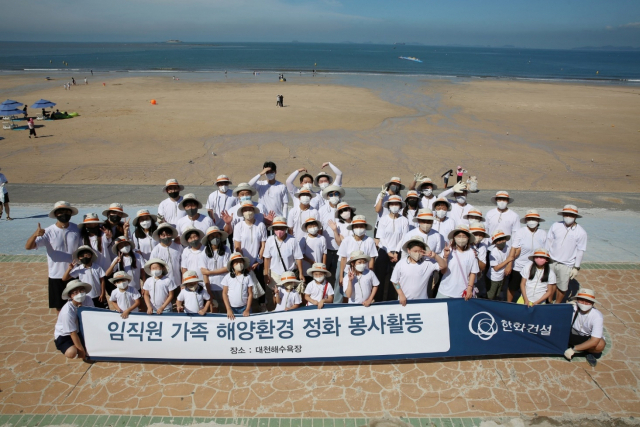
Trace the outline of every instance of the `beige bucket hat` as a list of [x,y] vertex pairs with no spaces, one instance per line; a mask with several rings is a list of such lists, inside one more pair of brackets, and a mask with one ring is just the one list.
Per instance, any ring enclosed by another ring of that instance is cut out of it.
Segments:
[[187,247],[188,245],[187,238],[186,236],[191,233],[195,232],[198,236],[198,240],[201,241],[203,238],[205,234],[203,231],[193,226],[188,226],[183,232],[180,239],[182,246]]
[[433,190],[435,190],[438,188],[436,184],[428,177],[424,177],[421,182],[417,185],[417,191],[422,191],[424,186],[429,185],[431,185]]
[[491,239],[492,245],[496,240],[504,238],[508,241],[511,239],[511,236],[505,233],[501,230],[499,228],[491,237]]
[[131,220],[131,222],[134,227],[138,226],[139,220],[142,217],[147,216],[151,217],[154,222],[157,222],[157,215],[153,215],[149,210],[145,209],[137,210],[136,217]]
[[385,183],[385,187],[387,187],[387,188],[392,184],[396,184],[398,185],[400,190],[404,190],[405,188],[405,186],[401,183],[401,179],[398,177],[392,177],[389,181]]
[[551,261],[551,259],[548,251],[544,248],[537,248],[532,255],[527,258],[531,261],[532,261],[537,257],[541,257],[545,258],[550,261]]
[[520,222],[524,224],[526,223],[528,219],[534,219],[539,221],[540,222],[545,222],[545,221],[540,215],[536,209],[532,209],[527,211],[525,215],[520,221]]
[[131,282],[134,278],[126,273],[127,272],[122,271],[118,271],[114,273],[112,278],[108,279],[111,283],[115,284],[117,280],[128,280]]
[[225,182],[229,185],[232,185],[232,182],[228,176],[224,174],[222,174],[218,176],[216,180],[216,184],[220,184]]
[[316,195],[310,191],[312,190],[310,190],[306,188],[300,188],[297,193],[294,194],[294,197],[299,198],[302,196],[308,196],[311,198],[312,198]]
[[118,203],[111,203],[108,209],[104,210],[102,213],[103,216],[107,217],[111,211],[112,212],[115,213],[120,214],[121,217],[125,218],[129,216],[129,215],[124,212],[124,208],[122,204]]
[[480,222],[476,221],[470,224],[469,229],[471,233],[483,233],[484,237],[487,238],[492,237],[486,232],[486,228],[484,224]]
[[424,209],[419,209],[417,213],[412,220],[412,222],[417,223],[421,220],[430,220],[434,222],[435,218],[431,209],[427,208],[422,208]]
[[152,276],[150,268],[153,264],[159,264],[163,266],[166,273],[168,273],[169,270],[167,265],[166,262],[161,259],[157,258],[152,258],[145,262],[144,267],[143,267],[145,272],[148,276]]
[[404,252],[408,252],[408,246],[411,244],[419,244],[427,252],[431,250],[425,241],[421,236],[416,235],[412,237],[405,242],[402,247],[402,251]]
[[152,236],[152,237],[155,241],[159,241],[160,240],[159,236],[162,231],[165,230],[170,230],[172,233],[172,237],[174,240],[177,236],[178,238],[178,233],[176,229],[174,227],[167,223],[163,223],[158,226],[158,227],[154,232]]
[[492,203],[496,203],[498,197],[499,198],[507,198],[509,204],[513,202],[514,201],[513,198],[510,197],[508,192],[504,190],[503,190],[496,192],[495,196],[491,198]]
[[294,273],[290,271],[285,271],[280,277],[280,279],[278,283],[277,282],[277,286],[283,286],[287,283],[290,283],[299,284],[300,282]]
[[184,186],[180,185],[177,179],[168,179],[166,182],[164,187],[163,188],[163,192],[167,193],[167,188],[171,186],[177,186],[179,187],[179,191],[183,191],[184,190]]
[[250,191],[252,196],[254,196],[257,194],[257,190],[253,187],[251,186],[247,183],[240,183],[233,191],[233,196],[238,197],[238,193],[241,191]]
[[366,222],[366,217],[363,215],[357,215],[353,218],[351,223],[346,226],[347,230],[351,231],[355,225],[365,225],[367,231],[368,230],[372,230],[373,228],[371,225]]
[[472,208],[474,209],[470,209],[468,213],[463,216],[463,219],[470,220],[480,221],[484,221],[484,218],[481,211],[476,208]]
[[323,227],[321,222],[318,218],[314,217],[308,217],[301,225],[301,229],[305,232],[307,232],[307,229],[310,224],[316,223],[318,226],[319,231],[318,232],[320,235],[320,229],[321,231]]
[[595,293],[595,291],[591,289],[584,288],[579,290],[577,294],[573,299],[584,299],[590,301],[594,303],[596,302]]
[[230,255],[230,256],[229,260],[227,264],[227,269],[229,272],[233,271],[232,265],[234,261],[242,259],[244,264],[244,269],[248,269],[250,266],[249,260],[247,257],[243,257],[241,253],[239,252],[235,252]]
[[200,279],[195,271],[192,270],[188,270],[183,273],[182,278],[182,285],[186,285],[190,283],[201,283],[203,279]]
[[197,198],[194,193],[189,193],[184,196],[183,197],[182,201],[179,203],[178,208],[183,211],[185,210],[184,206],[186,202],[190,201],[195,202],[197,203],[198,207],[198,209],[202,209],[203,205]]
[[87,213],[84,217],[82,222],[78,224],[78,228],[81,229],[88,225],[95,225],[102,226],[104,223],[104,221],[100,220],[97,213]]
[[92,288],[92,285],[88,284],[76,279],[69,282],[66,286],[62,293],[61,298],[64,300],[69,300],[69,293],[74,290],[81,287],[84,288],[84,289],[87,294],[91,292]]
[[54,208],[49,212],[48,217],[54,219],[56,219],[55,212],[56,210],[61,209],[68,209],[72,212],[71,216],[77,215],[78,213],[78,209],[72,206],[69,202],[63,201],[59,201],[54,204]]
[[288,230],[288,226],[286,218],[282,216],[275,216],[272,222],[272,225],[267,228],[271,231],[274,227],[277,228],[287,228]]
[[325,277],[331,277],[331,272],[329,271],[324,263],[314,263],[311,268],[307,269],[307,274],[308,276],[312,276],[314,272],[318,272],[326,274],[325,275]]
[[349,263],[362,259],[367,261],[368,263],[371,259],[371,257],[367,255],[362,251],[360,250],[355,250],[357,251],[352,251],[349,256],[348,263]]
[[218,233],[220,234],[221,243],[226,241],[228,238],[228,233],[218,227],[214,225],[214,226],[209,227],[204,235],[201,240],[202,245],[207,245],[208,243],[209,236],[213,234]]
[[323,199],[328,200],[329,197],[328,194],[334,192],[339,192],[341,198],[343,198],[344,197],[346,193],[344,189],[340,186],[334,185],[329,185],[323,190],[322,191],[322,195]]
[[577,218],[582,218],[582,216],[578,214],[578,209],[575,205],[567,204],[569,205],[565,205],[562,211],[558,212],[558,215],[568,214],[572,214],[576,215]]
[[79,259],[78,257],[80,253],[89,251],[92,255],[91,263],[92,262],[93,263],[97,260],[98,256],[97,252],[90,246],[86,245],[83,245],[77,248],[73,253],[72,256],[72,260],[76,262],[76,263],[80,263]]
[[236,212],[236,216],[239,218],[243,218],[242,212],[244,208],[253,208],[255,214],[261,213],[258,207],[253,204],[254,203],[250,201],[248,202],[244,202],[240,204],[239,204],[238,208]]
[[457,235],[460,231],[461,232],[465,234],[469,237],[469,244],[473,244],[475,241],[475,237],[471,232],[469,226],[466,224],[459,224],[455,229],[449,232],[448,236],[448,240],[452,240],[454,237],[456,233]]
[[333,184],[334,178],[326,172],[322,171],[316,175],[316,176],[314,180],[314,185],[317,187],[319,187],[319,179],[325,177],[329,180],[329,185]]
[[133,256],[132,252],[135,248],[135,247],[132,241],[128,240],[125,236],[120,236],[113,241],[113,244],[111,249],[113,253],[117,256],[118,254],[118,246],[124,243],[128,243],[131,247],[131,255]]
[[336,210],[334,216],[335,218],[339,218],[340,216],[340,212],[345,209],[349,209],[354,213],[356,212],[356,208],[355,207],[351,207],[347,202],[341,202],[337,205]]
[[399,208],[403,210],[406,204],[399,195],[392,195],[388,197],[388,199],[383,204],[384,208],[388,209],[388,205],[391,203],[400,203],[401,207]]
[[436,205],[439,203],[443,203],[447,206],[447,210],[450,211],[451,211],[451,204],[447,198],[443,197],[439,197],[435,199],[432,205],[433,210],[435,210]]

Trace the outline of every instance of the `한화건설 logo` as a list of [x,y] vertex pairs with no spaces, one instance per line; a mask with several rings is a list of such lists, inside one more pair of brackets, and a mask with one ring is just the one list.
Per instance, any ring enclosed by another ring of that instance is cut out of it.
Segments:
[[471,333],[477,336],[481,339],[486,341],[492,338],[498,331],[498,325],[493,316],[489,313],[484,311],[475,314],[470,320],[469,325],[469,329]]

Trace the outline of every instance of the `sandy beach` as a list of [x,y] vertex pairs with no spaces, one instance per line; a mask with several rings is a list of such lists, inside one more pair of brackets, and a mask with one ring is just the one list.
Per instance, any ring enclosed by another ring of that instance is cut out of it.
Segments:
[[[105,87],[98,77],[65,92],[62,80],[44,83],[41,75],[0,76],[0,88],[3,98],[16,99],[29,105],[42,97],[57,102],[61,111],[78,112],[81,116],[70,120],[37,122],[39,139],[28,139],[28,131],[2,131],[0,166],[12,183],[102,184],[160,184],[172,176],[189,185],[208,185],[221,173],[229,174],[235,183],[249,180],[267,159],[277,162],[281,182],[294,169],[305,167],[317,174],[323,161],[332,161],[344,171],[346,187],[376,187],[395,174],[410,182],[413,174],[419,171],[440,182],[441,173],[460,164],[479,179],[481,188],[606,192],[637,192],[640,131],[640,88],[627,86],[501,81],[476,81],[416,80],[407,88],[398,83],[398,95],[391,99],[373,83],[359,87],[328,78],[284,83],[258,83],[234,79],[227,82],[175,81],[168,77],[130,77],[105,80]],[[275,100],[278,93],[283,93],[285,108],[275,108]],[[156,98],[158,105],[148,103]]]

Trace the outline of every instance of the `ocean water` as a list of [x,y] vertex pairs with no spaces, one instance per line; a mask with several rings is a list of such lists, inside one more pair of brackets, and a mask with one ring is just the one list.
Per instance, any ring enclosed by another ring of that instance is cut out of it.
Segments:
[[[435,47],[429,46],[350,44],[264,43],[127,43],[54,43],[6,42],[0,44],[0,71],[37,71],[60,72],[93,70],[97,72],[221,72],[225,70],[232,72],[303,72],[367,74],[392,74],[426,76],[511,78],[518,79],[557,79],[607,81],[634,84],[640,83],[640,51],[543,50],[510,48]],[[400,56],[414,56],[424,61],[420,63],[399,59]]]

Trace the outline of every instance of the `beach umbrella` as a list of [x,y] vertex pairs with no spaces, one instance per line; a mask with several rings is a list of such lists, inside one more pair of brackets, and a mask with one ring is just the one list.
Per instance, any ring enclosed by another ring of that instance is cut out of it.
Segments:
[[38,101],[29,108],[32,108],[37,109],[54,107],[57,104],[50,101],[42,99],[41,99]]
[[25,104],[20,103],[20,102],[8,99],[7,100],[3,102],[0,105],[4,106],[6,105],[10,105],[14,107],[16,107],[24,105]]
[[4,117],[24,114],[24,111],[12,105],[0,105],[0,116]]

